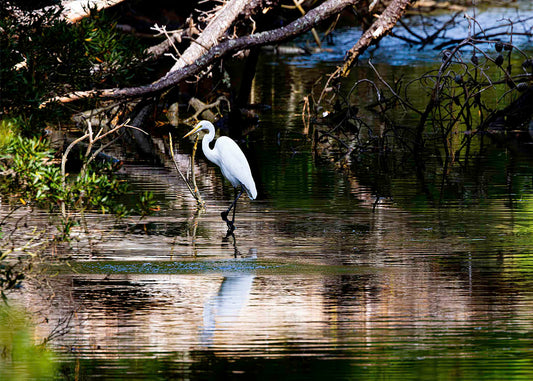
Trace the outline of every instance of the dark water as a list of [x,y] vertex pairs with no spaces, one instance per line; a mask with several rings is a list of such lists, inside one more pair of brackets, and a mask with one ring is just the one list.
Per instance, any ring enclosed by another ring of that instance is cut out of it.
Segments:
[[[185,187],[172,169],[126,165],[126,172],[135,189],[153,190],[163,210],[140,221],[134,218],[118,222],[104,215],[86,215],[87,231],[79,227],[72,242],[72,261],[50,272],[45,284],[28,282],[19,302],[32,310],[38,305],[47,319],[40,321],[35,335],[45,337],[62,322],[69,321],[68,328],[50,343],[56,354],[59,378],[78,379],[525,379],[533,379],[533,179],[531,145],[514,151],[490,145],[467,163],[456,163],[465,170],[444,173],[437,163],[428,162],[424,179],[417,177],[412,163],[387,173],[362,163],[349,171],[337,171],[333,163],[314,157],[301,125],[301,101],[322,69],[287,64],[284,57],[261,60],[252,101],[272,105],[272,112],[262,114],[260,124],[244,143],[260,192],[259,200],[242,199],[238,206],[235,238],[224,239],[226,230],[219,213],[231,202],[232,188],[210,164],[201,163],[200,189],[209,207],[199,215]],[[47,221],[45,214],[32,217],[37,221]]]

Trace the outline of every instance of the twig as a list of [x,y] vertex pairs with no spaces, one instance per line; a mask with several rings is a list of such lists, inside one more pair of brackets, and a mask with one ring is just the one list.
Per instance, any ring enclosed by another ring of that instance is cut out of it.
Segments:
[[193,148],[193,150],[191,156],[191,173],[192,181],[194,188],[195,194],[199,193],[198,187],[196,183],[196,179],[195,175],[194,168],[195,157],[197,149],[199,138],[199,134],[196,134],[195,142]]
[[[198,209],[205,209],[205,203],[202,198],[196,186],[194,178],[194,173],[193,171],[194,190],[189,181],[181,171],[177,162],[175,158],[173,145],[172,140],[173,142],[171,133],[169,133],[169,138],[170,154],[176,169],[180,176],[187,186],[188,189],[191,194],[196,200]],[[191,162],[191,168],[194,168],[193,162]],[[194,151],[193,156],[194,158]]]
[[[204,112],[204,111],[209,110],[216,107],[220,107],[221,101],[225,101],[228,105],[228,108],[230,112],[231,110],[231,105],[228,99],[224,96],[219,96],[216,101],[210,104],[204,104],[200,101],[197,103],[201,103],[193,116],[192,116],[185,121],[185,123],[197,120],[198,116]],[[193,103],[192,102],[192,98],[191,100],[189,104]],[[195,106],[194,104],[193,107]]]
[[[93,135],[92,125],[90,121],[87,122],[87,126],[88,132],[71,143],[69,145],[62,156],[61,165],[62,187],[65,190],[66,182],[66,164],[70,151],[79,143],[86,139],[89,139],[89,141],[85,156],[87,160],[82,167],[80,174],[83,175],[87,166],[101,150],[101,149],[91,155],[92,148],[95,142],[101,140],[107,136],[116,132],[122,128],[125,127],[136,129],[148,135],[148,133],[137,127],[128,125],[129,119],[123,123],[116,126],[110,130],[102,134],[103,128],[99,130],[94,138]],[[65,200],[61,200],[61,212],[63,217],[66,218],[66,207]]]
[[368,61],[370,67],[371,67],[379,79],[391,92],[400,102],[405,111],[406,107],[415,112],[419,113],[421,112],[406,101],[399,96],[394,90],[383,78],[376,69],[371,62],[371,60]]
[[[312,28],[311,31],[316,43],[319,49],[320,47],[321,49],[321,42],[317,32],[315,28]],[[305,16],[306,12],[305,11],[302,7],[301,4],[303,1],[292,0],[294,1],[292,2],[296,5],[295,6],[300,12],[302,16]]]

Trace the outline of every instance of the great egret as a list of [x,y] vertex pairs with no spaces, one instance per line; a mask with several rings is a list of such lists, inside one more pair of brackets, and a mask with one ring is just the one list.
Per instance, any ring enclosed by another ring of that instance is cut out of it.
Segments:
[[[235,141],[228,137],[224,136],[218,137],[212,150],[209,145],[213,140],[215,136],[215,128],[211,122],[204,120],[198,123],[195,128],[185,135],[184,138],[206,129],[209,133],[202,138],[202,150],[207,159],[220,167],[221,171],[225,178],[229,180],[235,190],[236,197],[227,210],[221,213],[222,219],[227,223],[229,236],[235,229],[234,224],[236,205],[237,201],[245,189],[250,199],[254,200],[257,196],[256,186],[252,176],[249,164],[244,154]],[[233,216],[231,221],[228,220],[228,215],[233,207]],[[240,185],[240,190],[237,194],[237,189]]]

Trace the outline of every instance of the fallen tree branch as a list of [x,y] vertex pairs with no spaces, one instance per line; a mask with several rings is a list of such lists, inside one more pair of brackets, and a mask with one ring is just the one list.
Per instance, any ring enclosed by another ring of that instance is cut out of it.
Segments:
[[410,4],[411,0],[395,0],[387,6],[387,7],[379,17],[363,34],[352,48],[348,51],[343,65],[338,67],[328,78],[319,98],[317,104],[320,104],[329,87],[331,82],[335,82],[338,78],[348,76],[350,70],[360,55],[374,42],[379,40],[394,27],[396,23],[405,12],[408,5]]
[[210,21],[204,30],[200,35],[197,40],[193,40],[189,47],[181,55],[177,61],[167,74],[168,75],[194,62],[198,59],[211,48],[216,45],[246,6],[248,2],[247,0],[233,0],[225,3]]
[[342,67],[336,72],[337,76],[347,77],[349,71],[361,54],[374,42],[379,40],[387,34],[396,24],[405,12],[412,0],[395,0],[387,6],[387,7],[379,17],[363,34],[354,46],[347,52],[347,56]]
[[86,0],[82,1],[70,0],[63,0],[62,3],[63,9],[62,14],[64,18],[68,21],[73,23],[78,21],[85,17],[89,16],[91,9],[101,10],[107,8],[111,7],[120,3],[125,0]]
[[171,73],[151,84],[136,87],[81,91],[74,92],[67,95],[52,98],[41,104],[41,108],[52,102],[58,102],[65,103],[90,97],[111,98],[138,97],[144,95],[157,93],[165,90],[187,78],[197,74],[214,62],[222,57],[234,52],[242,50],[288,40],[308,31],[321,22],[337,14],[348,7],[357,4],[360,0],[328,0],[310,11],[304,16],[283,27],[235,39],[226,40],[215,46],[193,63]]
[[[186,23],[189,26],[184,26],[182,29],[167,31],[168,37],[162,42],[146,50],[147,55],[151,58],[158,58],[174,47],[174,41],[179,43],[184,39],[191,39],[196,34],[200,33],[190,18]],[[234,22],[241,19],[249,19],[253,22],[252,16],[259,12],[267,13],[268,9],[275,6],[281,0],[248,0],[243,8],[235,18]],[[223,35],[223,31],[222,33],[215,38],[217,42]],[[192,60],[192,56],[187,59],[190,61],[194,61],[197,57]],[[210,43],[202,43],[202,47],[207,45]],[[151,29],[159,30],[157,28],[164,28],[156,26],[157,27]],[[178,57],[182,55],[179,53]],[[208,30],[204,30],[205,33]]]
[[[193,98],[189,101],[189,105],[195,108],[195,113],[185,121],[186,124],[192,121],[197,121],[199,116],[206,111],[216,107],[219,108],[222,101],[226,102],[230,112],[231,110],[231,105],[229,100],[224,96],[219,96],[215,102],[208,104],[203,103],[199,99]],[[215,118],[215,114],[211,113],[211,117],[207,119],[213,122]],[[202,115],[203,119],[206,119],[206,115]]]

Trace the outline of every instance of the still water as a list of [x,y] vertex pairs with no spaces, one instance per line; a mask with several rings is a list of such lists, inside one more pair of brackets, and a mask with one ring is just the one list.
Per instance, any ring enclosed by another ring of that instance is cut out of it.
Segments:
[[[252,101],[273,106],[242,144],[250,160],[260,194],[255,202],[243,197],[238,204],[235,237],[225,238],[226,228],[219,215],[229,204],[233,193],[230,185],[222,181],[219,172],[199,154],[200,190],[207,203],[207,212],[197,213],[194,201],[170,164],[160,167],[125,165],[124,172],[136,191],[152,190],[162,210],[141,220],[132,218],[118,222],[107,216],[87,214],[69,246],[69,263],[46,272],[46,280],[30,281],[13,297],[28,309],[37,310],[45,317],[37,323],[36,337],[46,337],[59,328],[59,332],[50,343],[55,352],[59,378],[78,379],[429,379],[533,379],[533,180],[531,145],[522,146],[520,152],[490,146],[466,165],[459,178],[439,173],[438,163],[430,163],[423,183],[410,166],[386,174],[363,165],[339,172],[331,162],[314,157],[301,123],[301,102],[321,69],[290,64],[282,57],[271,57],[260,62]],[[46,225],[49,217],[41,212],[24,217],[37,226]]]

